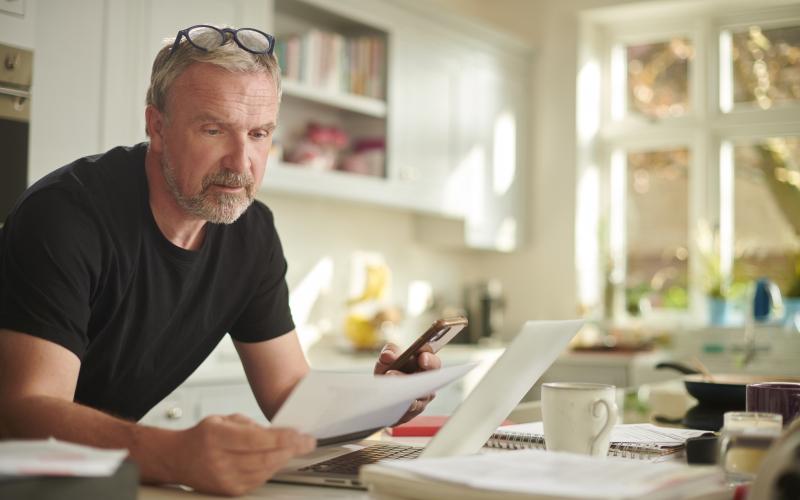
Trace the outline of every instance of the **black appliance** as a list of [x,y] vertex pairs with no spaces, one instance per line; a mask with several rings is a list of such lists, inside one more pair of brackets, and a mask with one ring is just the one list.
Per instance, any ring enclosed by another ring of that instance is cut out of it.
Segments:
[[453,340],[460,343],[478,343],[481,338],[489,337],[499,332],[503,325],[505,305],[505,300],[501,283],[495,279],[464,286],[463,295],[464,308],[469,322],[465,330]]
[[30,112],[32,71],[33,55],[31,51],[0,44],[0,226],[5,220],[17,199],[27,186]]

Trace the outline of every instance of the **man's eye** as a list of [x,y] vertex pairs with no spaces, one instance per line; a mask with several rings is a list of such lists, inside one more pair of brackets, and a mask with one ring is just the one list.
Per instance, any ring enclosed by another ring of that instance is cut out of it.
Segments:
[[221,134],[221,130],[217,128],[208,128],[204,129],[204,131],[207,135],[214,136]]
[[262,130],[258,130],[251,133],[251,136],[257,139],[264,139],[269,137],[270,136],[270,132]]

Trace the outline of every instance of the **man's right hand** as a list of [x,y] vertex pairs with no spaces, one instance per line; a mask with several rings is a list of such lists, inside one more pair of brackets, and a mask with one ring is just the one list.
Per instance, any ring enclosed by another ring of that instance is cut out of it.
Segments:
[[313,451],[316,445],[314,438],[291,429],[265,427],[242,415],[236,414],[228,416],[209,416],[193,427],[179,432],[174,476],[179,482],[202,492],[226,495],[241,495],[263,484],[292,458]]

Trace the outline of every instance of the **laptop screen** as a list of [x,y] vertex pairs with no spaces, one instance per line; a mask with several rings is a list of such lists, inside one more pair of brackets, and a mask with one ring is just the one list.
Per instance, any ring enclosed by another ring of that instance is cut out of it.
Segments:
[[490,436],[562,352],[583,324],[582,319],[561,321],[528,321],[492,367],[425,448],[421,456],[426,458],[472,454],[477,453]]

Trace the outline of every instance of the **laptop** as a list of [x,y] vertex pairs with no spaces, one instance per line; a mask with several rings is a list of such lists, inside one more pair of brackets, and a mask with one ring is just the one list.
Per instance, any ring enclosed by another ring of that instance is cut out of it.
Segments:
[[[581,320],[561,321],[528,321],[504,352],[469,395],[459,406],[445,424],[425,447],[363,439],[377,430],[372,428],[345,437],[348,440],[335,443],[320,442],[314,452],[292,460],[270,479],[275,482],[332,486],[366,489],[359,480],[358,472],[361,466],[387,459],[409,459],[419,457],[431,458],[474,454],[478,452],[496,429],[564,349],[583,324]],[[387,426],[395,422],[385,422]]]

